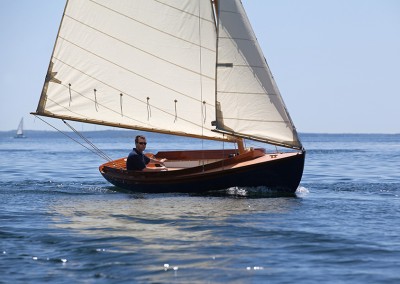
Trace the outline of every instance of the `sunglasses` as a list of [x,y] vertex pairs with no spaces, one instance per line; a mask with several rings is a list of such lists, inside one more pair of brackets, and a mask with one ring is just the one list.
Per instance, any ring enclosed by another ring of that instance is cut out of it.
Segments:
[[138,144],[142,145],[146,145],[148,143],[146,142],[138,142]]

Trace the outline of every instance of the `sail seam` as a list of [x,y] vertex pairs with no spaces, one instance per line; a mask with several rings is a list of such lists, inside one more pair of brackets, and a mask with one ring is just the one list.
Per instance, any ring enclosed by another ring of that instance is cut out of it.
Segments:
[[153,1],[165,6],[169,7],[178,11],[200,19],[207,22],[214,24],[215,23],[207,19],[202,17],[199,15],[194,14],[186,11],[167,4],[157,0],[153,0]]
[[[199,128],[204,127],[203,125],[200,125],[177,115],[177,113],[173,114],[154,106],[152,107],[172,117],[176,120],[179,118],[179,119]],[[88,117],[79,113],[75,112],[68,108],[51,99],[52,98],[48,98],[48,100],[57,105],[74,114],[78,117],[82,117],[87,119],[90,120]],[[97,104],[110,111],[117,114],[122,114],[118,111],[114,110],[109,107],[97,102],[98,103]],[[96,103],[95,100],[92,99],[86,96],[79,92],[75,91],[72,89],[73,91],[88,100]],[[126,115],[124,115],[124,117],[136,122],[137,123],[141,124],[142,122],[131,117]],[[210,131],[213,129],[205,127],[206,130]],[[144,102],[138,99],[134,98],[140,102],[144,103]],[[126,93],[124,93],[130,97],[133,97]],[[63,83],[62,86],[66,87]]]
[[[176,36],[172,34],[166,32],[144,23],[133,18],[120,12],[105,6],[101,4],[91,0],[89,1],[108,10],[120,15],[145,26],[164,34],[183,41],[194,45],[199,46],[202,48],[215,52],[215,51],[207,47],[203,46],[201,46],[195,43]],[[154,1],[182,12],[195,17],[199,17],[196,15],[192,14],[185,11],[169,5],[162,3],[158,1],[154,0]],[[201,19],[210,23],[215,24],[210,21],[206,19],[202,18]],[[66,15],[67,16],[79,22],[81,22],[75,19],[70,16]]]
[[290,122],[289,120],[278,120],[280,121],[274,120],[269,120],[251,119],[247,119],[232,117],[224,117],[224,120],[229,120],[246,121],[260,122],[269,123],[277,123],[286,124]]
[[218,90],[218,93],[231,94],[248,95],[258,95],[262,96],[260,95],[273,96],[277,96],[277,94],[273,93],[262,93],[246,92],[238,92],[222,91]]
[[[195,98],[178,91],[171,88],[155,81],[144,76],[124,67],[109,60],[101,56],[89,51],[78,45],[62,37],[60,37],[60,38],[81,49],[103,60],[128,72],[146,80],[164,88],[168,90],[169,90],[193,100],[200,102],[202,102]],[[94,79],[105,84],[105,83],[85,73],[56,57],[52,57],[55,59],[60,61],[74,69],[84,74],[85,74]],[[111,87],[115,89],[117,88]]]
[[253,42],[255,43],[256,41],[250,38],[241,38],[231,37],[227,37],[221,36],[220,39],[225,39],[229,40],[232,39],[236,41],[236,40],[240,40]]
[[241,17],[241,14],[234,11],[222,10],[220,10],[220,14],[223,13],[228,13],[238,15]]
[[[135,46],[117,38],[106,33],[100,30],[86,24],[68,15],[65,15],[69,18],[85,26],[111,38],[117,41],[137,50],[148,55],[153,56],[151,57],[156,58],[159,60],[175,66],[192,73],[205,77],[209,79],[214,80],[215,79],[204,74],[202,74],[173,62],[169,61],[149,52]],[[68,40],[60,35],[60,38],[69,42],[72,43],[70,40]],[[82,49],[84,50],[89,52],[89,51],[83,48]],[[210,50],[210,51],[215,52],[215,51]]]
[[[102,81],[101,81],[82,71],[55,57],[52,58],[56,60],[57,60],[75,70],[91,78],[96,81],[101,83],[119,92],[123,91],[121,90],[116,88]],[[195,98],[189,96],[174,90],[162,85],[159,85],[168,89],[188,98],[196,101],[201,102]],[[172,117],[175,117],[175,114],[173,114],[164,110],[153,105],[154,108]],[[123,92],[125,94],[129,97],[141,103],[146,104],[148,103],[146,102],[145,102],[133,96],[126,92]],[[181,117],[182,120],[190,123],[198,127],[202,127],[201,126],[186,119],[182,118]],[[91,99],[82,94],[77,91],[74,91],[78,94],[84,97],[89,100],[94,102],[95,101]],[[104,106],[106,108],[116,113],[120,113],[109,108],[105,106]],[[141,123],[141,122],[132,118],[130,118],[137,122]],[[211,130],[211,128],[206,128],[207,130]],[[65,86],[64,84],[61,85]],[[101,103],[100,105],[103,106]]]
[[[66,107],[55,101],[50,98],[48,98],[48,100],[62,108],[71,113],[77,115],[75,116],[80,117],[90,120],[90,118],[85,115],[76,112]],[[106,109],[107,109],[112,112],[120,114],[119,112],[112,109],[100,103],[98,103],[96,104],[100,105]],[[88,100],[97,103],[92,99],[80,93],[75,91],[78,94]],[[125,115],[124,117],[125,117],[137,122],[137,123],[141,123],[142,122],[131,117]]]
[[[62,105],[55,101],[50,98],[48,98],[48,102],[49,101],[64,109],[73,114],[78,115],[76,116],[84,118],[88,120],[89,120],[89,117],[86,116],[82,114],[77,113]],[[43,113],[38,113],[41,114]]]
[[[76,115],[78,119],[79,117],[84,118],[89,121],[92,120],[85,115],[75,112],[68,108],[49,98],[48,99],[48,100],[69,112]],[[177,115],[177,111],[174,116],[175,120],[176,120],[179,118],[184,121],[198,127],[203,127],[203,125],[199,125],[187,120],[182,118]],[[112,109],[100,103],[96,103],[98,104],[112,112],[121,114],[119,112]],[[142,123],[142,122],[131,117],[125,115],[124,117],[137,122],[138,123]],[[93,102],[95,102],[95,101],[82,94],[78,92],[75,93],[77,93],[81,96]],[[213,130],[210,128],[204,128],[210,131]],[[166,114],[173,115],[169,113],[168,113],[164,111]],[[161,109],[158,110],[162,111]],[[175,104],[177,102],[176,100]],[[157,106],[156,109],[158,109]]]

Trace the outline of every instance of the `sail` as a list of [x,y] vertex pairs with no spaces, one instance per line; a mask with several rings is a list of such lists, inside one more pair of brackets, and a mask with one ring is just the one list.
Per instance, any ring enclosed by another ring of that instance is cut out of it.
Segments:
[[216,53],[216,25],[211,1],[197,0],[171,0],[167,1],[129,0],[110,1],[106,0],[69,0],[66,6],[39,104],[36,113],[47,116],[126,128],[221,140],[227,140],[225,135],[211,131],[214,127],[210,123],[215,120],[215,75]]
[[232,0],[228,1],[219,1],[218,39],[217,80],[217,130],[252,139],[295,148],[301,148],[301,144],[278,89],[260,48],[240,0]]
[[21,136],[25,135],[23,133],[23,118],[21,118],[20,122],[17,129],[16,134],[17,136]]
[[[58,118],[117,127],[218,140],[232,141],[232,135],[294,148],[302,148],[297,134],[241,4],[239,0],[117,0],[69,0],[65,9],[36,114]],[[219,6],[219,11],[214,11],[214,2]],[[214,16],[218,17],[218,27]]]

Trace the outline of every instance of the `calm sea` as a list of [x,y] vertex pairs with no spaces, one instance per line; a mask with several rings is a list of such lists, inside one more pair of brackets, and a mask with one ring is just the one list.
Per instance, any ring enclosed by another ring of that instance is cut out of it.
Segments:
[[[28,132],[26,139],[14,139],[12,132],[0,132],[0,283],[41,283],[45,282],[68,283],[400,283],[400,135],[345,135],[301,134],[304,146],[308,150],[304,175],[295,197],[257,196],[245,188],[228,190],[217,194],[198,195],[180,194],[130,194],[119,192],[102,178],[97,168],[104,161],[78,144],[58,133],[48,132]],[[133,131],[104,131],[84,133],[94,144],[113,158],[124,156],[131,150]],[[148,134],[148,150],[152,152],[169,149],[210,148],[212,143]]]

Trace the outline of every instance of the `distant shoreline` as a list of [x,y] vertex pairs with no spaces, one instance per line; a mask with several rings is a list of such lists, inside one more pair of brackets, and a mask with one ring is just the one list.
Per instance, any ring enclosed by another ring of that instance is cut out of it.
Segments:
[[[78,131],[81,133],[99,133],[97,134],[104,133],[131,133],[133,132],[148,133],[151,135],[168,135],[166,134],[160,134],[147,132],[143,131],[124,129],[109,129],[107,130],[88,130]],[[399,133],[343,133],[336,133],[320,132],[322,133],[316,132],[299,132],[299,135],[400,135],[400,131]],[[24,134],[32,134],[36,135],[41,134],[54,134],[58,133],[62,134],[58,131],[54,130],[24,130]],[[16,128],[15,130],[1,131],[0,132],[1,137],[5,134],[9,134],[13,136],[14,136],[16,132]],[[62,132],[69,133],[73,133],[73,131],[64,131]]]

